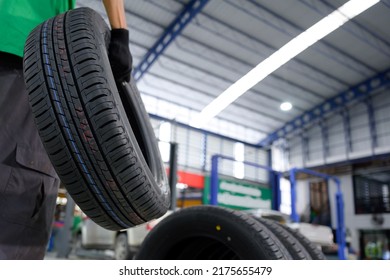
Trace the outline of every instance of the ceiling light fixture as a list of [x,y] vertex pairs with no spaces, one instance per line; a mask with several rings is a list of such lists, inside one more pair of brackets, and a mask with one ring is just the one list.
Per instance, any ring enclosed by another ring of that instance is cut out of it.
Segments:
[[282,104],[281,102],[280,109],[283,111],[290,111],[292,108],[293,107],[291,103],[289,102],[283,102]]
[[292,59],[312,45],[341,26],[348,21],[376,4],[380,0],[351,0],[297,36],[261,62],[255,67],[228,88],[202,110],[197,118],[192,121],[190,125],[196,127],[203,127],[207,122],[218,114],[247,91],[283,65]]

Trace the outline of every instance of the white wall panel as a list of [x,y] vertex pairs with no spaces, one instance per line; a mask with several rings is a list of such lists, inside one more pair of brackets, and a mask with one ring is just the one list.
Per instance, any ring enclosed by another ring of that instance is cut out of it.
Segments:
[[[251,166],[245,165],[244,171],[245,173],[245,178],[252,181],[256,181],[258,180],[258,176],[257,175],[260,170],[261,169]],[[254,163],[258,163],[258,159],[256,153],[257,149],[250,147],[245,147],[245,153],[244,155],[245,161]]]
[[375,149],[376,154],[386,153],[390,153],[390,98],[390,94],[385,92],[377,95],[372,99],[375,110],[375,116],[377,136],[377,146]]
[[319,125],[315,125],[310,130],[309,129],[307,134],[308,136],[308,152],[309,150],[307,165],[318,165],[323,163],[324,161],[323,146],[323,141],[322,136],[321,129]]
[[[268,166],[268,156],[266,151],[260,150],[253,147],[250,147],[246,146],[245,149],[245,161],[251,162],[254,163],[265,166]],[[266,170],[259,168],[251,166],[245,165],[245,179],[258,182],[267,183],[269,180],[269,172]]]
[[347,150],[345,140],[345,134],[343,124],[343,119],[340,114],[336,114],[326,122],[326,124],[328,131],[328,137],[329,153],[327,156],[326,161],[327,163],[337,161],[341,159],[346,158],[346,154]]
[[292,166],[299,167],[304,167],[305,165],[303,151],[302,140],[300,136],[297,136],[290,139],[288,139],[289,151],[289,157],[290,163]]
[[189,132],[188,130],[181,127],[177,127],[173,129],[175,130],[174,135],[173,141],[175,141],[178,145],[178,152],[177,157],[178,161],[178,165],[184,167],[188,166],[187,149],[188,134]]
[[203,147],[202,149],[203,143],[203,135],[202,133],[197,131],[189,130],[188,147],[188,166],[191,167],[200,169],[202,167],[203,161],[202,163]]
[[368,110],[365,102],[359,102],[348,108],[350,119],[350,132],[352,147],[352,151],[348,153],[348,146],[346,140],[347,131],[344,126],[344,121],[342,115],[336,112],[325,120],[325,124],[328,132],[328,145],[329,149],[328,154],[324,158],[324,140],[320,124],[315,124],[306,130],[306,134],[308,138],[308,158],[303,154],[305,150],[302,146],[302,136],[299,134],[288,139],[289,155],[290,165],[293,167],[311,167],[329,163],[340,162],[352,159],[356,159],[378,154],[389,153],[390,149],[390,93],[388,90],[376,94],[371,97],[375,124],[375,130],[377,138],[377,146],[375,147],[372,139]]
[[[219,173],[230,176],[233,176],[234,174],[234,164],[232,161],[228,160],[221,160],[220,162],[219,169]],[[226,140],[222,140],[222,146],[221,153],[226,156],[234,158],[234,146],[235,142],[230,141]]]
[[221,154],[222,152],[221,148],[222,148],[221,144],[221,140],[219,138],[212,136],[208,136],[207,139],[207,144],[206,163],[206,170],[210,171],[211,169],[211,157],[216,154]]

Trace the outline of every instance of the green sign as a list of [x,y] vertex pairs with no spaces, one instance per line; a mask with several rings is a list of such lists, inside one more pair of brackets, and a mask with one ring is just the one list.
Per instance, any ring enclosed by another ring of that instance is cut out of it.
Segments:
[[[251,209],[271,209],[271,204],[272,198],[271,191],[269,187],[258,184],[252,184],[245,181],[238,180],[232,179],[219,179],[219,185],[217,201],[218,201],[218,205],[226,207],[240,210]],[[203,204],[210,204],[210,177],[205,175],[205,184],[203,198]]]

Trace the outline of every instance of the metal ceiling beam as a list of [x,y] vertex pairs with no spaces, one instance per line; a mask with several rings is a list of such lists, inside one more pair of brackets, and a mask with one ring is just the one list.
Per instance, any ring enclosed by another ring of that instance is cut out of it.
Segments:
[[192,0],[186,5],[180,13],[173,21],[165,30],[163,34],[149,50],[139,64],[134,70],[134,77],[137,82],[144,75],[157,59],[165,50],[175,39],[192,20],[197,14],[201,12],[209,0]]
[[278,139],[284,137],[297,130],[307,127],[315,122],[325,118],[328,115],[356,101],[362,100],[364,98],[369,96],[372,92],[390,84],[390,68],[385,71],[335,96],[329,99],[303,114],[297,117],[266,137],[266,138],[259,142],[259,145],[263,146],[267,146]]

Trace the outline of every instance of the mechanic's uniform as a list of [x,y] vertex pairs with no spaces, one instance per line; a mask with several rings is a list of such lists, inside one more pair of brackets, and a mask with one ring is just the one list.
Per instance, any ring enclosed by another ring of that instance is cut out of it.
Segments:
[[24,45],[28,35],[33,28],[45,20],[75,7],[75,0],[0,0],[0,259],[43,259],[51,229],[59,184],[59,180],[44,149],[37,131],[28,101],[28,97],[23,77],[22,60]]

